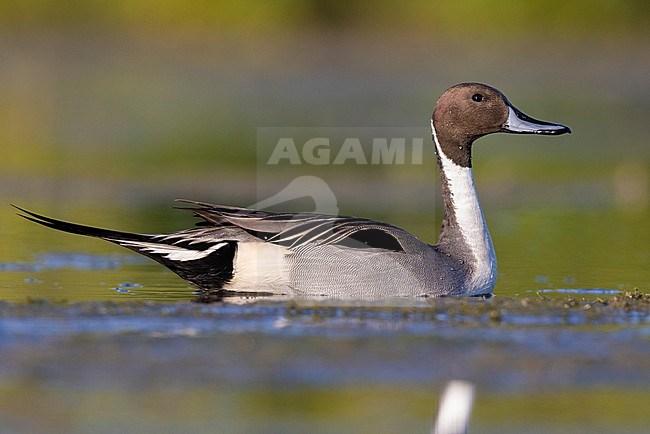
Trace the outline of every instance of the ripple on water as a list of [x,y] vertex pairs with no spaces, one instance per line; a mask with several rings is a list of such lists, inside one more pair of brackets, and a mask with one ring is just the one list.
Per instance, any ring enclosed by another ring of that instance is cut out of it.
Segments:
[[526,291],[529,292],[535,292],[541,294],[555,293],[558,294],[570,294],[593,295],[612,295],[619,294],[622,292],[614,289],[602,288],[558,288],[554,289],[544,289],[533,291]]
[[0,262],[0,271],[13,272],[40,272],[44,270],[51,270],[65,268],[72,268],[82,270],[98,270],[115,269],[125,265],[132,265],[145,263],[145,260],[135,255],[125,254],[113,254],[109,255],[103,254],[71,253],[55,253],[44,253],[36,255],[32,261],[10,261]]

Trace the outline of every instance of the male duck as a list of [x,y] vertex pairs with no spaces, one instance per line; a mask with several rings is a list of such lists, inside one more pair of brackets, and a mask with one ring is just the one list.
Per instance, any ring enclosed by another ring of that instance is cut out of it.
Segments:
[[463,83],[447,89],[437,101],[431,120],[444,201],[444,217],[438,243],[432,246],[403,230],[392,225],[363,218],[302,213],[277,213],[189,201],[181,201],[192,205],[190,209],[203,220],[194,228],[163,235],[134,234],[74,224],[39,215],[19,208],[27,219],[58,230],[100,238],[120,245],[156,260],[201,289],[206,298],[229,291],[280,294],[295,296],[326,296],[369,299],[406,296],[478,296],[491,294],[496,283],[497,269],[495,251],[477,198],[472,174],[471,149],[475,140],[488,134],[499,132],[556,135],[572,132],[568,126],[533,119],[515,108],[501,92],[492,87],[477,83]]

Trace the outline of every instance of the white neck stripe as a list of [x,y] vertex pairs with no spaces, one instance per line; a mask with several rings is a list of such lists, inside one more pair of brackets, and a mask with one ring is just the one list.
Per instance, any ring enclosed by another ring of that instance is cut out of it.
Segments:
[[459,166],[446,156],[441,147],[432,121],[432,132],[434,140],[441,162],[441,169],[447,181],[450,196],[444,200],[450,200],[460,232],[470,250],[475,261],[475,268],[469,282],[469,295],[486,293],[491,292],[496,282],[496,258],[491,239],[480,206],[476,192],[471,168]]

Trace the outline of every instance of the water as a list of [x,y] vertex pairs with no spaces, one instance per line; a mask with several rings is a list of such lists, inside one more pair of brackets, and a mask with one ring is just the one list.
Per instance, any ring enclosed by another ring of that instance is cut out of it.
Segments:
[[[478,387],[471,427],[477,432],[644,432],[649,421],[646,413],[632,410],[647,400],[650,375],[645,362],[650,356],[650,300],[629,298],[624,292],[649,282],[643,213],[575,209],[562,211],[502,210],[488,215],[501,271],[493,299],[394,299],[378,302],[231,297],[210,305],[192,303],[195,289],[157,263],[101,241],[47,230],[6,212],[3,222],[10,228],[0,264],[0,336],[0,421],[8,432],[170,431],[223,432],[427,432],[431,426],[443,385],[454,378],[469,380]],[[193,220],[170,222],[168,215],[181,211],[115,206],[112,211],[89,209],[72,205],[77,221],[124,229],[129,221],[165,230],[187,228]],[[419,233],[429,233],[432,216],[389,213],[388,219]],[[608,232],[612,218],[622,222],[628,231]],[[38,418],[25,409],[39,408]]]
[[[98,430],[144,432],[160,429],[207,432],[303,432],[317,426],[317,432],[428,432],[441,388],[449,379],[464,378],[477,385],[478,395],[471,427],[478,432],[519,432],[526,427],[541,432],[643,432],[648,422],[647,414],[634,409],[647,399],[648,302],[622,297],[591,306],[580,300],[552,302],[533,297],[513,303],[505,299],[479,300],[430,299],[411,302],[400,300],[372,304],[306,300],[286,301],[235,299],[213,304],[135,302],[62,304],[42,302],[27,304],[0,303],[0,339],[4,347],[0,361],[0,418],[21,433],[26,425],[36,432],[61,432]],[[22,401],[40,409],[37,417],[26,417]]]

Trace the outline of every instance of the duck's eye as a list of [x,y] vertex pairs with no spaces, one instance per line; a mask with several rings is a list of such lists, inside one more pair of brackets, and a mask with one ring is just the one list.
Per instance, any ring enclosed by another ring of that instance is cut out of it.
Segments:
[[476,102],[481,102],[483,99],[483,95],[478,93],[472,95],[472,100]]

